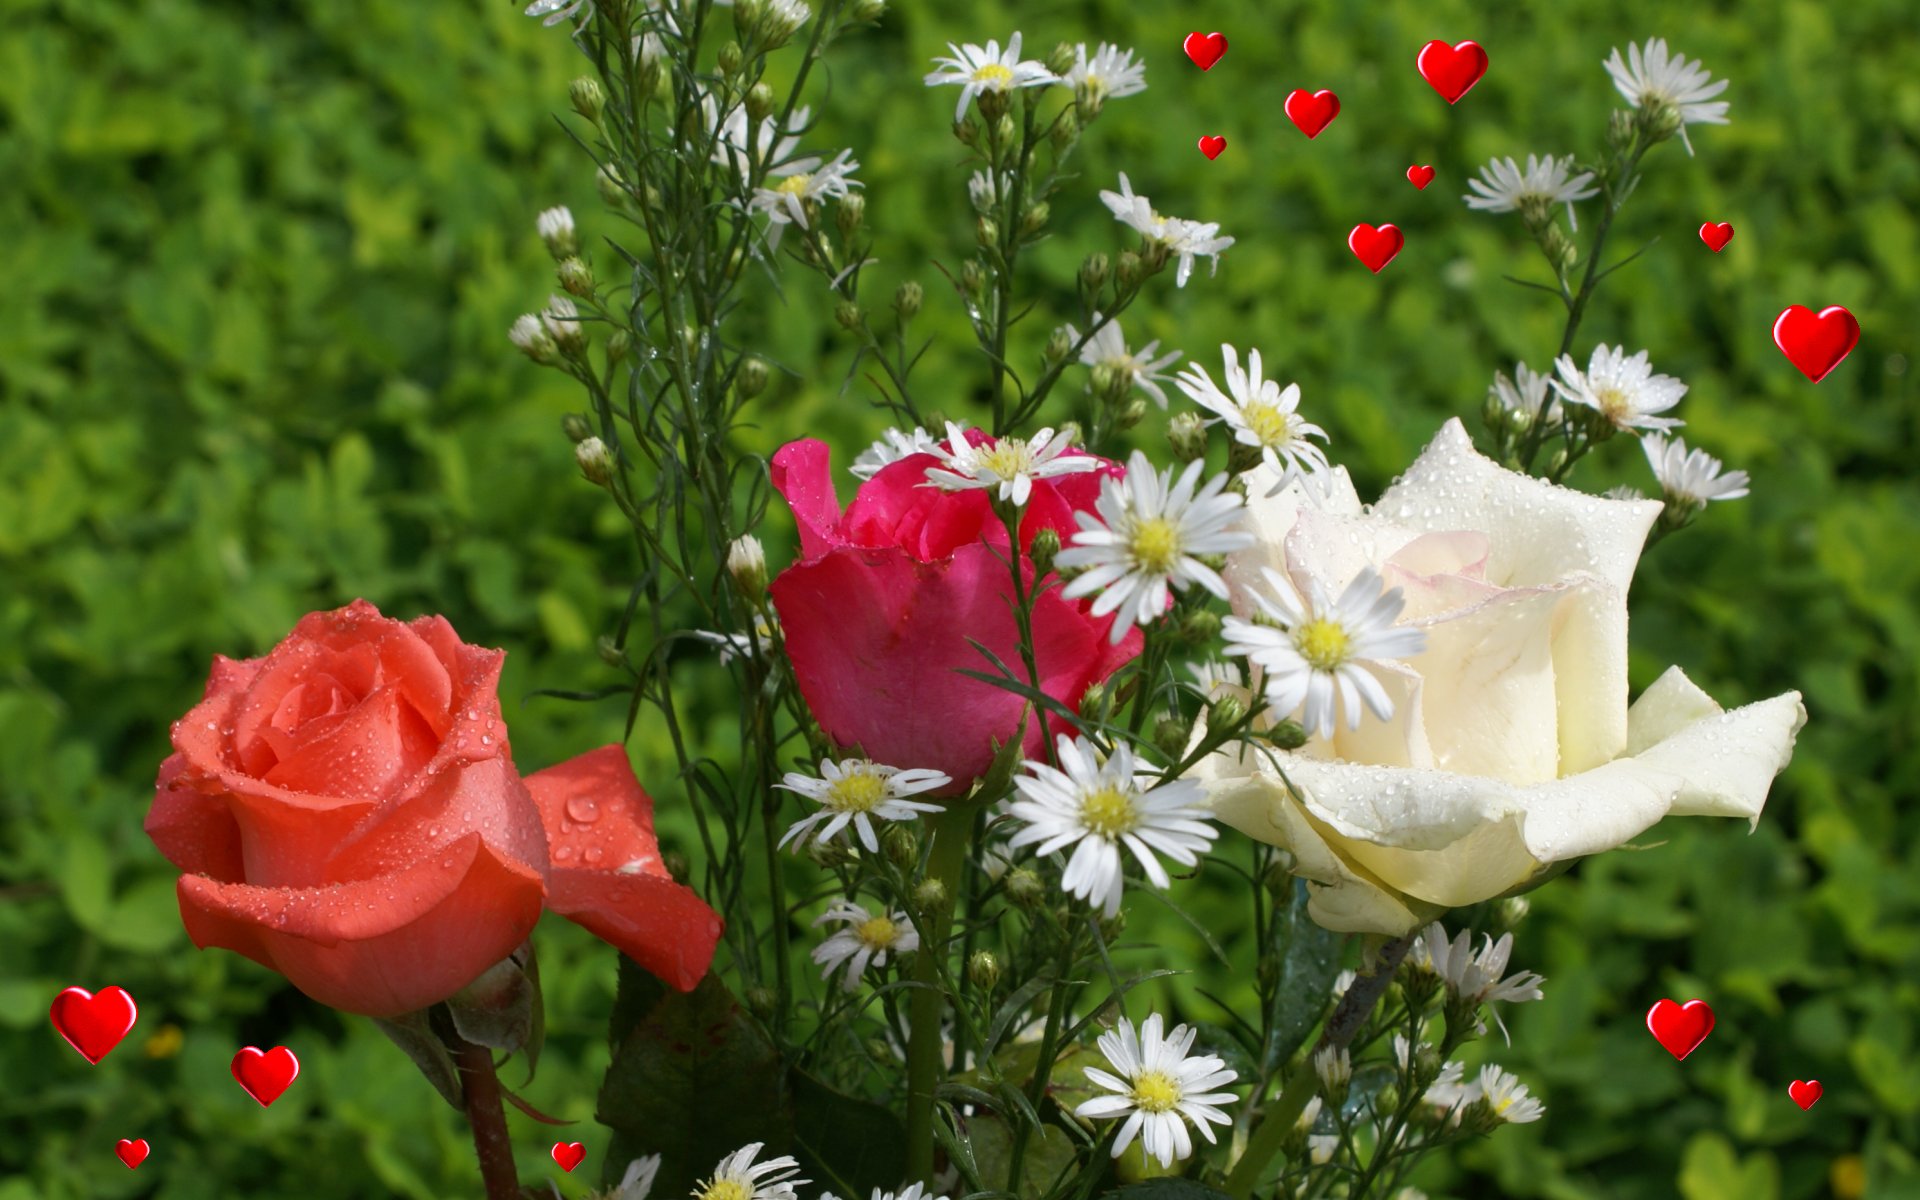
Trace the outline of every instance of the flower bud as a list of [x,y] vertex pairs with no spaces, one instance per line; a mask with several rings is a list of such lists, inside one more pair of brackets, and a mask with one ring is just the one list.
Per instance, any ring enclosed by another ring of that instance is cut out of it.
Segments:
[[1247,705],[1236,696],[1229,694],[1214,697],[1208,704],[1207,718],[1210,731],[1230,728],[1246,717]]
[[626,187],[619,174],[612,164],[602,165],[596,175],[596,188],[603,202],[616,210],[624,209],[631,199]]
[[764,360],[756,356],[748,355],[740,364],[735,374],[734,385],[737,394],[744,399],[752,399],[758,396],[765,388],[769,380],[769,370]]
[[1153,731],[1152,740],[1155,747],[1170,760],[1178,762],[1184,753],[1191,734],[1191,725],[1178,715],[1168,715],[1157,719]]
[[1090,373],[1092,390],[1095,395],[1111,401],[1117,386],[1123,396],[1130,381],[1126,380],[1121,370],[1106,362],[1100,362],[1093,366]]
[[1057,363],[1064,359],[1071,349],[1074,341],[1064,326],[1054,330],[1044,348],[1043,353],[1044,362],[1049,365]]
[[1283,750],[1297,750],[1306,744],[1308,736],[1303,726],[1298,722],[1291,719],[1285,719],[1278,722],[1265,733],[1266,738],[1276,747]]
[[976,241],[983,249],[992,250],[997,250],[1000,233],[998,223],[990,216],[983,215],[977,218],[976,227]]
[[571,300],[562,296],[552,295],[547,309],[541,316],[541,320],[549,336],[563,355],[577,356],[587,347],[587,332],[580,320],[578,310]]
[[768,570],[763,545],[757,537],[747,533],[729,543],[725,566],[739,594],[750,603],[757,603],[765,593],[768,579]]
[[776,991],[763,985],[755,985],[746,989],[743,997],[747,1008],[755,1017],[763,1021],[769,1021],[778,1011],[778,995]]
[[745,103],[749,117],[757,123],[770,115],[775,105],[775,96],[772,89],[764,82],[756,82],[747,94]]
[[969,147],[974,147],[978,143],[979,130],[970,115],[953,126],[953,133],[957,140]]
[[1131,289],[1136,286],[1143,276],[1144,266],[1140,257],[1135,251],[1122,251],[1119,257],[1117,278],[1122,289]]
[[1029,868],[1023,866],[1015,868],[1007,873],[1004,880],[1007,896],[1010,902],[1021,909],[1032,909],[1045,898],[1045,885],[1040,876]]
[[626,665],[626,658],[623,650],[610,635],[601,635],[596,641],[596,652],[603,662],[610,666],[617,667],[622,667]]
[[886,10],[885,0],[857,0],[850,12],[851,20],[858,22],[873,22],[878,20]]
[[921,880],[914,889],[911,898],[916,913],[924,919],[937,919],[944,916],[951,904],[951,898],[947,885],[938,878],[930,877]]
[[1511,896],[1499,902],[1497,910],[1498,918],[1503,929],[1512,930],[1524,920],[1530,910],[1530,902],[1526,896]]
[[975,951],[967,960],[967,970],[969,981],[977,988],[989,994],[993,992],[1001,976],[1001,967],[999,959],[992,951],[983,949]]
[[1090,297],[1098,294],[1104,286],[1109,276],[1110,265],[1108,256],[1100,251],[1087,256],[1079,270],[1078,282],[1082,295]]
[[[721,72],[726,75],[732,75],[738,72],[742,64],[744,56],[739,42],[731,41],[723,45],[718,55],[718,65]],[[736,14],[744,10],[744,5],[736,7]]]
[[1084,693],[1078,706],[1078,712],[1081,717],[1089,721],[1101,721],[1105,719],[1112,699],[1112,693],[1109,685],[1103,682],[1098,682],[1089,686]]
[[690,863],[685,854],[677,850],[668,850],[662,854],[662,864],[674,881],[684,886],[689,882],[691,870]]
[[1016,126],[1007,110],[1011,100],[1003,93],[990,93],[982,96],[982,105],[983,113],[987,111],[986,101],[990,96],[996,99],[998,112],[992,116],[994,123],[994,132],[1001,147],[1009,146],[1014,142],[1017,131]]
[[985,283],[985,270],[977,260],[969,259],[963,265],[961,276],[962,289],[968,296],[977,300],[983,292]]
[[569,96],[572,106],[577,113],[590,122],[598,124],[605,101],[605,94],[598,81],[590,77],[582,76],[574,80],[569,87]]
[[866,202],[864,195],[858,192],[852,192],[838,200],[835,213],[836,225],[843,238],[850,239],[862,224]]
[[910,824],[899,822],[889,822],[884,829],[881,838],[881,849],[891,863],[903,869],[911,869],[919,860],[919,838]]
[[1561,268],[1572,265],[1570,255],[1577,256],[1577,250],[1557,224],[1548,224],[1541,236],[1540,241],[1543,252],[1547,258]]
[[532,314],[525,314],[515,320],[507,335],[511,343],[535,362],[544,365],[553,365],[559,361],[558,349],[540,318]]
[[1175,629],[1176,639],[1182,646],[1197,647],[1211,643],[1221,633],[1222,621],[1218,614],[1208,609],[1196,609],[1185,616]]
[[1547,468],[1547,476],[1551,478],[1559,475],[1564,469],[1568,460],[1568,455],[1565,446],[1556,449],[1548,461]]
[[1182,410],[1169,421],[1167,435],[1175,460],[1183,465],[1205,457],[1207,449],[1207,431],[1205,423],[1196,412]]
[[623,361],[631,350],[632,338],[629,332],[624,329],[616,329],[609,337],[606,349],[609,363],[617,363]]
[[858,331],[864,322],[864,314],[858,305],[850,300],[843,300],[836,306],[835,319],[840,326],[849,331]]
[[1131,429],[1140,423],[1145,417],[1147,410],[1147,403],[1144,399],[1136,398],[1127,404],[1121,411],[1116,421],[1117,428],[1122,431]]
[[1319,1079],[1326,1102],[1331,1107],[1337,1109],[1344,1103],[1351,1081],[1351,1061],[1347,1049],[1328,1046],[1317,1051],[1312,1058],[1313,1067]]
[[584,414],[568,413],[561,419],[563,432],[573,444],[577,444],[592,436],[592,428],[588,417]]
[[1042,529],[1033,539],[1029,553],[1037,576],[1044,576],[1052,570],[1055,559],[1062,546],[1060,535],[1055,529],[1048,527]]
[[894,298],[894,307],[903,320],[910,320],[921,311],[924,295],[921,285],[914,281],[908,281],[901,284],[896,290]]
[[1055,153],[1063,153],[1077,141],[1084,122],[1076,116],[1076,110],[1069,110],[1062,113],[1050,131],[1049,137]]
[[1057,76],[1064,76],[1072,69],[1076,60],[1075,46],[1064,41],[1057,44],[1045,61],[1048,71]]
[[604,442],[600,438],[590,436],[576,445],[576,460],[583,474],[589,481],[598,485],[604,485],[611,476],[612,457]]
[[536,220],[536,230],[554,258],[560,261],[576,252],[575,228],[572,214],[566,206],[558,206],[541,211]]
[[557,276],[562,289],[573,295],[582,298],[591,298],[594,293],[594,277],[590,266],[583,260],[575,255],[561,260],[557,268]]
[[1021,228],[1023,237],[1032,238],[1044,228],[1050,216],[1050,207],[1045,201],[1034,204],[1022,217]]

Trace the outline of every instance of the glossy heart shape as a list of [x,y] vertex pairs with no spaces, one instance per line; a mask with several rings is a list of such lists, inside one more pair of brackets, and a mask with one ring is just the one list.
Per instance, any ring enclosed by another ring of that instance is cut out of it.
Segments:
[[1385,224],[1377,227],[1364,223],[1354,226],[1349,238],[1349,248],[1375,275],[1395,257],[1404,245],[1404,235],[1392,224]]
[[1423,190],[1432,180],[1435,176],[1435,169],[1429,165],[1414,165],[1407,168],[1406,177],[1419,190]]
[[1790,1097],[1804,1110],[1808,1110],[1824,1095],[1821,1083],[1816,1080],[1805,1081],[1795,1080],[1789,1086]]
[[1339,100],[1333,91],[1323,89],[1312,94],[1303,89],[1295,89],[1285,101],[1284,110],[1289,119],[1310,139],[1314,138],[1338,115],[1340,108]]
[[299,1074],[299,1063],[292,1051],[282,1045],[265,1052],[248,1045],[235,1054],[230,1071],[245,1091],[264,1107],[269,1106],[283,1094]]
[[1474,41],[1463,41],[1451,46],[1440,40],[1432,40],[1424,46],[1417,57],[1417,66],[1424,79],[1450,104],[1456,103],[1483,77],[1488,67],[1487,52]]
[[1188,57],[1203,70],[1209,70],[1228,50],[1228,41],[1219,31],[1204,35],[1195,30],[1189,34],[1183,43],[1183,48]]
[[1708,222],[1700,226],[1699,235],[1704,243],[1717,253],[1724,247],[1734,234],[1734,228],[1727,222],[1714,223]]
[[578,1142],[568,1143],[555,1142],[551,1151],[552,1158],[563,1170],[569,1173],[583,1161],[587,1151],[583,1144]]
[[1210,160],[1215,160],[1226,147],[1226,139],[1222,136],[1210,136],[1200,137],[1198,144],[1200,151]]
[[130,1169],[135,1169],[145,1161],[150,1152],[149,1143],[144,1139],[120,1139],[115,1146],[115,1155]]
[[91,1063],[97,1064],[121,1042],[137,1021],[137,1007],[131,995],[118,986],[106,987],[96,994],[76,986],[67,988],[57,995],[49,1010],[54,1027],[70,1045]]
[[1773,338],[1780,350],[1814,383],[1818,383],[1851,352],[1859,341],[1860,325],[1848,310],[1840,306],[1831,306],[1816,314],[1798,304],[1790,306],[1779,315],[1773,328]]
[[1678,1059],[1683,1060],[1704,1041],[1714,1026],[1714,1013],[1704,1000],[1694,999],[1682,1005],[1664,998],[1650,1008],[1646,1019],[1648,1028],[1659,1043]]

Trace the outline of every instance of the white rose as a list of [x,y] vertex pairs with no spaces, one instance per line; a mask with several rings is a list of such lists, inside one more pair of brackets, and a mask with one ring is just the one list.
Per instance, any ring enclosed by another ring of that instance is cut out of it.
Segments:
[[1400,623],[1425,631],[1427,648],[1412,659],[1371,668],[1395,704],[1391,721],[1372,717],[1290,754],[1226,749],[1196,765],[1219,820],[1292,853],[1295,872],[1309,881],[1312,917],[1328,929],[1405,934],[1447,909],[1499,896],[1542,876],[1551,865],[1619,846],[1669,814],[1746,817],[1753,826],[1807,716],[1796,691],[1726,713],[1675,666],[1628,706],[1626,597],[1634,568],[1661,503],[1602,499],[1508,471],[1476,452],[1461,423],[1453,419],[1371,509],[1361,505],[1344,470],[1337,468],[1311,503],[1298,482],[1267,498],[1274,479],[1264,465],[1250,475],[1248,527],[1258,542],[1231,557],[1226,575],[1240,616],[1254,612],[1247,593],[1265,566],[1285,572],[1305,595],[1311,579],[1333,595],[1368,565],[1408,599]]

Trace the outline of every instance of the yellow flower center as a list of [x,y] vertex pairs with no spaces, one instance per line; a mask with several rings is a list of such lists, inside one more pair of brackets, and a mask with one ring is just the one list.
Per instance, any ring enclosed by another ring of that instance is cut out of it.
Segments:
[[1132,557],[1139,569],[1153,573],[1163,573],[1171,571],[1180,555],[1180,541],[1178,528],[1173,522],[1163,517],[1155,517],[1138,523],[1134,530],[1130,548]]
[[1595,396],[1601,412],[1611,421],[1617,424],[1632,411],[1630,401],[1624,391],[1616,387],[1603,387],[1595,390]]
[[1243,418],[1262,446],[1269,447],[1283,446],[1294,440],[1289,416],[1276,406],[1258,401],[1244,406],[1242,410]]
[[1144,1071],[1134,1078],[1131,1095],[1135,1108],[1151,1114],[1165,1113],[1174,1109],[1181,1099],[1181,1090],[1177,1082],[1165,1073],[1157,1071]]
[[1113,786],[1108,786],[1085,795],[1081,802],[1080,817],[1083,825],[1093,833],[1110,839],[1134,829],[1139,822],[1132,797],[1129,793]]
[[838,812],[869,813],[886,798],[886,783],[880,776],[861,771],[855,771],[841,777],[828,787],[826,804]]
[[1295,647],[1315,670],[1330,671],[1341,665],[1347,660],[1351,647],[1351,638],[1338,623],[1324,618],[1317,618],[1298,626],[1293,635]]
[[1004,480],[1011,479],[1032,467],[1032,457],[1025,442],[1016,438],[1002,438],[991,449],[983,452],[979,460],[981,468]]
[[751,1189],[745,1184],[732,1178],[716,1178],[702,1190],[698,1194],[697,1200],[751,1200]]
[[775,191],[787,195],[804,196],[811,182],[812,177],[811,173],[798,173],[784,178],[775,186]]
[[884,914],[869,919],[856,927],[856,935],[865,946],[875,950],[884,950],[892,946],[899,936],[899,932],[893,921]]
[[989,63],[976,69],[971,76],[973,82],[997,90],[1004,90],[1013,79],[1013,71],[1006,66],[996,63]]

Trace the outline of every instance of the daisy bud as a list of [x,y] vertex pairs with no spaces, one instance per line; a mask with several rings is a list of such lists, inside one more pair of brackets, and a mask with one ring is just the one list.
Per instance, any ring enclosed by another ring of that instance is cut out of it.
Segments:
[[1523,409],[1516,408],[1507,412],[1505,419],[1507,425],[1515,434],[1523,434],[1530,429],[1535,419],[1535,414]]
[[1577,251],[1557,224],[1548,224],[1541,236],[1541,247],[1547,258],[1561,268],[1571,265],[1571,255],[1577,255]]
[[557,270],[558,280],[563,289],[572,295],[583,298],[591,298],[594,293],[594,277],[590,266],[578,256],[570,256],[559,263]]
[[1191,725],[1179,716],[1169,715],[1160,718],[1155,724],[1152,737],[1154,746],[1171,761],[1178,762],[1183,755],[1191,734]]
[[839,199],[835,214],[837,227],[843,238],[850,239],[859,228],[863,220],[866,203],[864,195],[858,192],[853,192]]
[[1055,364],[1063,360],[1072,348],[1073,339],[1068,334],[1065,327],[1059,327],[1052,333],[1043,351],[1043,359],[1049,365]]
[[597,125],[605,102],[605,94],[598,81],[590,77],[582,76],[574,80],[569,88],[569,97],[574,110],[584,118]]
[[857,22],[871,22],[876,21],[883,15],[886,10],[885,0],[858,0],[851,9],[851,19]]
[[953,125],[953,133],[957,140],[970,147],[975,146],[978,140],[979,130],[970,116]]
[[774,990],[763,985],[755,985],[746,989],[743,999],[748,1009],[754,1016],[763,1021],[770,1020],[778,1010],[778,994]]
[[669,850],[662,855],[662,864],[668,872],[673,881],[685,886],[690,878],[690,863],[685,854],[678,850]]
[[997,249],[999,236],[998,224],[992,217],[983,215],[977,219],[976,228],[976,241],[983,249],[992,250]]
[[1063,546],[1059,533],[1054,529],[1049,527],[1041,530],[1034,538],[1030,547],[1029,554],[1037,575],[1044,576],[1053,569],[1055,558]]
[[596,174],[596,188],[604,203],[617,210],[622,209],[629,203],[630,197],[625,185],[616,169],[610,164],[601,167]]
[[1117,388],[1123,397],[1129,383],[1116,368],[1104,361],[1095,365],[1090,372],[1092,392],[1097,396],[1110,401],[1116,398],[1114,394]]
[[1108,256],[1104,253],[1096,252],[1087,257],[1080,268],[1078,276],[1078,283],[1083,297],[1091,297],[1097,295],[1104,286],[1109,275],[1110,267]]
[[923,303],[924,293],[921,285],[914,281],[908,281],[901,284],[896,290],[893,301],[894,308],[903,320],[910,320],[920,312]]
[[[731,41],[723,45],[718,55],[718,66],[723,75],[732,75],[738,72],[742,64],[744,56],[739,43]],[[736,15],[746,10],[746,4],[735,7]]]
[[1548,461],[1546,475],[1550,478],[1558,475],[1565,467],[1568,459],[1568,455],[1565,447],[1557,448]]
[[1530,901],[1524,896],[1513,896],[1500,901],[1498,908],[1498,917],[1503,930],[1511,930],[1523,921],[1530,909]]
[[984,269],[977,260],[970,259],[963,264],[961,279],[962,289],[970,297],[977,299],[981,296],[985,283],[985,274]]
[[598,485],[604,485],[610,477],[612,464],[611,455],[603,441],[597,437],[589,437],[576,445],[576,460],[585,478]]
[[911,827],[905,823],[891,822],[882,830],[881,849],[891,863],[902,868],[910,868],[917,863],[919,852],[919,839]]
[[570,441],[576,445],[592,435],[591,425],[585,414],[569,413],[564,416],[561,423],[563,431]]
[[540,237],[556,260],[563,259],[573,254],[576,248],[574,221],[570,210],[563,205],[543,210],[536,219],[536,229]]
[[1632,111],[1617,109],[1611,112],[1608,127],[1607,140],[1610,148],[1618,152],[1624,152],[1632,141],[1634,130],[1635,116]]
[[747,534],[733,540],[729,546],[726,559],[726,568],[741,596],[750,603],[757,603],[765,593],[768,579],[768,571],[763,545],[757,537]]
[[864,320],[864,314],[858,305],[850,300],[843,300],[837,306],[835,312],[835,319],[843,328],[849,331],[856,331],[860,328]]
[[992,993],[998,983],[1001,973],[1000,961],[994,953],[985,949],[976,951],[968,958],[967,967],[969,981],[983,992]]
[[1089,686],[1084,693],[1078,706],[1078,712],[1081,717],[1090,721],[1100,721],[1105,719],[1112,699],[1111,689],[1104,683],[1096,683]]
[[1183,411],[1176,414],[1169,422],[1167,435],[1175,460],[1183,465],[1205,457],[1207,449],[1207,432],[1204,421],[1194,411]]
[[1314,1096],[1296,1120],[1283,1142],[1283,1150],[1290,1160],[1299,1160],[1303,1158],[1307,1149],[1307,1139],[1324,1103],[1319,1096]]
[[1131,250],[1120,253],[1117,278],[1122,289],[1131,289],[1137,285],[1144,273],[1144,265],[1139,255]]
[[1237,697],[1230,695],[1222,695],[1209,702],[1207,716],[1210,730],[1228,728],[1236,724],[1246,716],[1247,706]]
[[1337,1109],[1344,1102],[1351,1080],[1351,1064],[1347,1049],[1328,1046],[1317,1051],[1312,1059],[1315,1072],[1320,1081],[1327,1103]]
[[1018,867],[1006,873],[1005,880],[1006,893],[1010,902],[1023,909],[1030,909],[1045,897],[1045,885],[1038,874],[1026,867]]
[[1484,426],[1491,430],[1497,430],[1505,419],[1503,414],[1508,412],[1500,402],[1498,396],[1491,390],[1483,403],[1481,414]]
[[1021,223],[1022,237],[1030,238],[1038,234],[1045,226],[1050,216],[1050,207],[1046,202],[1039,202],[1026,211]]
[[741,363],[735,375],[734,386],[737,393],[742,399],[752,399],[760,394],[765,388],[769,380],[769,370],[764,360],[756,356],[748,356]]
[[1392,1112],[1399,1106],[1400,1092],[1397,1085],[1390,1082],[1384,1086],[1376,1095],[1374,1102],[1374,1108],[1376,1112]]
[[749,37],[760,23],[765,11],[765,0],[738,0],[734,7],[734,24],[736,32],[743,39]]
[[757,123],[770,115],[775,105],[775,97],[771,88],[764,82],[758,82],[748,91],[745,103],[749,117]]
[[1308,737],[1304,728],[1299,722],[1290,719],[1279,721],[1264,735],[1276,747],[1283,750],[1296,750],[1305,745]]
[[1136,398],[1125,406],[1116,421],[1116,427],[1123,431],[1131,429],[1140,423],[1145,417],[1147,410],[1147,403],[1144,399]]
[[558,352],[555,343],[538,316],[531,314],[525,314],[515,320],[508,333],[510,342],[535,362],[544,365],[552,365],[558,361]]
[[1211,643],[1220,633],[1223,624],[1218,614],[1207,609],[1200,609],[1187,614],[1176,628],[1176,640],[1184,646],[1195,647]]
[[917,913],[924,919],[936,919],[944,915],[951,904],[951,897],[947,887],[940,879],[930,877],[920,881],[913,891],[911,899]]
[[1064,76],[1074,65],[1076,59],[1075,46],[1064,41],[1057,44],[1045,61],[1048,70],[1056,76]]
[[1077,115],[1077,109],[1063,112],[1049,133],[1051,143],[1057,154],[1063,152],[1078,139],[1083,122]]
[[617,363],[623,361],[631,349],[632,341],[631,335],[625,329],[618,329],[613,332],[608,341],[606,349],[609,363]]
[[596,641],[596,652],[603,662],[610,666],[617,667],[622,667],[626,665],[626,658],[624,652],[610,635],[601,635]]

